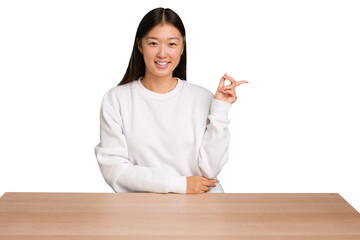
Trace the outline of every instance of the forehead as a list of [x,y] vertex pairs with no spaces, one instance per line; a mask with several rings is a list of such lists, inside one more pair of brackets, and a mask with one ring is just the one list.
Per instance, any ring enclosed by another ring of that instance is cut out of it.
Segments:
[[180,32],[174,25],[170,24],[159,24],[154,27],[145,35],[145,39],[149,38],[166,39],[171,38],[175,38],[182,39],[181,33]]

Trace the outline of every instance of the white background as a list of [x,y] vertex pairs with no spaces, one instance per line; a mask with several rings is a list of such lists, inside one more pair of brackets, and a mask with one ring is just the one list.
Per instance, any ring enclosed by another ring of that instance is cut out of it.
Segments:
[[189,4],[182,1],[115,1],[0,1],[0,150],[0,194],[7,192],[113,192],[103,179],[94,154],[94,147],[99,141],[99,112],[102,97],[108,89],[118,84],[124,75],[130,56],[137,27],[143,16],[152,9],[160,6],[172,8],[181,16],[187,31],[188,81],[205,87],[215,93],[220,77],[226,72],[237,80],[248,80],[250,84],[244,84],[236,88],[238,99],[232,106],[229,113],[231,138],[230,149],[230,158],[218,177],[226,193],[259,192],[339,193],[360,212],[360,177],[358,163],[360,159],[360,27],[359,2],[353,1],[223,1],[193,1]]

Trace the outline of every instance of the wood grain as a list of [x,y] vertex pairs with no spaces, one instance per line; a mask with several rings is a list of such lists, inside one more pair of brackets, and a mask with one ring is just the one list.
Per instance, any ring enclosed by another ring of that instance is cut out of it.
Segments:
[[4,194],[0,199],[0,239],[102,239],[106,240],[115,239],[224,239],[262,239],[266,240],[281,239],[337,239],[342,240],[353,239],[360,240],[360,214],[352,207],[337,193],[246,193],[180,194],[135,193],[9,193]]

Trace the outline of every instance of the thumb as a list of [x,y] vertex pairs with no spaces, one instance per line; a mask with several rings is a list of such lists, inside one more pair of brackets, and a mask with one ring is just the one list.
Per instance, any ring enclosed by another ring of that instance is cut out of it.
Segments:
[[217,91],[218,89],[218,91],[222,88],[224,87],[225,81],[225,76],[224,78],[225,74],[220,80],[218,87]]

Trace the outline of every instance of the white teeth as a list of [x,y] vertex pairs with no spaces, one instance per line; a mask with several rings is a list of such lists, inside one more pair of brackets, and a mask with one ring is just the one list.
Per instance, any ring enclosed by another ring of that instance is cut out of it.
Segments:
[[164,65],[168,64],[168,62],[155,62],[160,65]]

